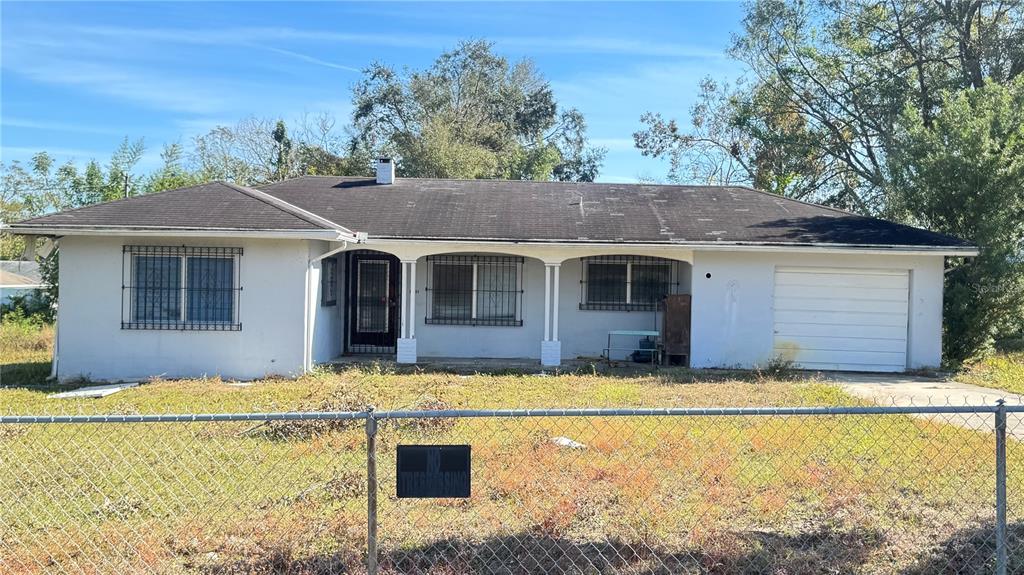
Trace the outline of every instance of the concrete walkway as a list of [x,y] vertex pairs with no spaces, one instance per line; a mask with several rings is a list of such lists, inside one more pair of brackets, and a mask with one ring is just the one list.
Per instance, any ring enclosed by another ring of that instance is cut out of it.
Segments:
[[[835,383],[848,393],[883,406],[944,406],[949,405],[994,406],[998,400],[1004,399],[1008,405],[1024,405],[1024,396],[1010,393],[996,389],[977,386],[944,379],[896,374],[890,375],[847,373],[825,373],[824,378]],[[971,429],[994,431],[994,414],[944,414],[921,416],[929,419],[940,418],[948,423]],[[1008,435],[1024,441],[1024,413],[1009,413],[1007,419]]]

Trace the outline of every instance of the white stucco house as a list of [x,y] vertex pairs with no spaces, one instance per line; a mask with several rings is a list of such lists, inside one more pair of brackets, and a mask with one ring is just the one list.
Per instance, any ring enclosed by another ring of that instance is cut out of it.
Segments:
[[625,332],[625,349],[659,328],[659,305],[665,295],[688,294],[691,312],[685,361],[695,367],[752,367],[781,357],[809,369],[898,371],[940,364],[944,258],[975,255],[977,250],[959,239],[740,187],[412,179],[396,178],[392,161],[380,161],[376,178],[301,177],[253,189],[219,182],[111,202],[39,217],[8,226],[13,233],[51,238],[60,246],[60,299],[54,373],[62,379],[84,376],[99,380],[212,375],[242,379],[298,374],[345,354],[383,354],[405,364],[432,357],[531,358],[551,367],[567,359],[628,352],[606,350],[609,331]]

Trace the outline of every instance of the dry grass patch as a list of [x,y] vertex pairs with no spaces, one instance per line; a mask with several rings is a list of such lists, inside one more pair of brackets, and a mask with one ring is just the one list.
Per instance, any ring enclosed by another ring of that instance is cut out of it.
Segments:
[[[499,418],[385,422],[379,428],[380,526],[383,572],[436,574],[576,572],[599,573],[943,573],[948,565],[983,570],[991,532],[994,465],[992,435],[910,416],[708,417]],[[361,422],[292,422],[272,424],[216,423],[0,426],[0,498],[6,545],[0,545],[0,571],[11,572],[310,573],[359,572],[365,545],[365,437]],[[265,380],[240,388],[217,379],[154,382],[98,400],[64,402],[46,398],[51,388],[31,383],[0,389],[1,409],[21,413],[154,413],[189,412],[393,409],[838,405],[856,402],[836,388],[814,380],[751,373],[666,370],[655,373],[531,375],[404,372],[384,365],[314,373],[297,380]],[[465,500],[398,500],[394,492],[397,444],[466,443],[473,445],[473,495]],[[1024,449],[1012,441],[1010,452],[1011,494],[1024,492]],[[562,436],[584,445],[576,450],[553,443]],[[1011,505],[1011,521],[1019,523],[1024,505]]]

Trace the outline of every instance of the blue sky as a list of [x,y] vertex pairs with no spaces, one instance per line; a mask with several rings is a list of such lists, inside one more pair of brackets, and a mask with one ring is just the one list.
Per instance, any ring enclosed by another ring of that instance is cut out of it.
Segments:
[[0,67],[2,71],[0,148],[3,161],[25,160],[38,150],[48,150],[60,160],[106,160],[123,136],[146,138],[147,153],[138,169],[145,171],[159,165],[159,153],[164,142],[187,141],[219,124],[231,124],[248,115],[280,117],[294,122],[304,114],[328,112],[345,121],[350,113],[350,89],[362,68],[374,60],[420,69],[463,38],[485,38],[494,41],[498,52],[512,59],[531,58],[551,83],[561,104],[582,109],[588,121],[592,140],[610,150],[600,181],[632,181],[640,177],[664,177],[664,163],[642,157],[633,147],[631,134],[640,127],[639,116],[648,109],[685,120],[703,76],[732,80],[742,70],[723,54],[731,35],[739,29],[743,6],[736,2],[514,4],[510,3],[404,4],[318,3],[4,3],[0,4]]

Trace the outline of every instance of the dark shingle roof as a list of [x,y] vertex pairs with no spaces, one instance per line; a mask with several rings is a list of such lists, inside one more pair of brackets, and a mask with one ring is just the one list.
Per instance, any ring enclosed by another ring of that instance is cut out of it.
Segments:
[[15,225],[15,231],[51,228],[131,227],[194,230],[318,230],[343,228],[381,238],[618,243],[838,244],[856,246],[969,247],[967,243],[946,235],[790,199],[745,187],[422,179],[400,178],[392,185],[377,185],[374,179],[307,176],[263,186],[260,191],[218,182],[100,204],[31,219]]
[[19,222],[18,226],[85,227],[107,227],[258,230],[317,230],[331,228],[311,218],[301,217],[269,202],[257,191],[221,182],[213,182],[205,184],[93,205],[39,217]]
[[441,239],[479,239],[521,241],[684,243],[720,242],[894,246],[960,247],[968,244],[954,237],[798,201],[744,187],[460,180],[398,179],[392,185],[377,185],[373,179],[306,176],[265,186],[260,189],[296,206],[373,237]]

